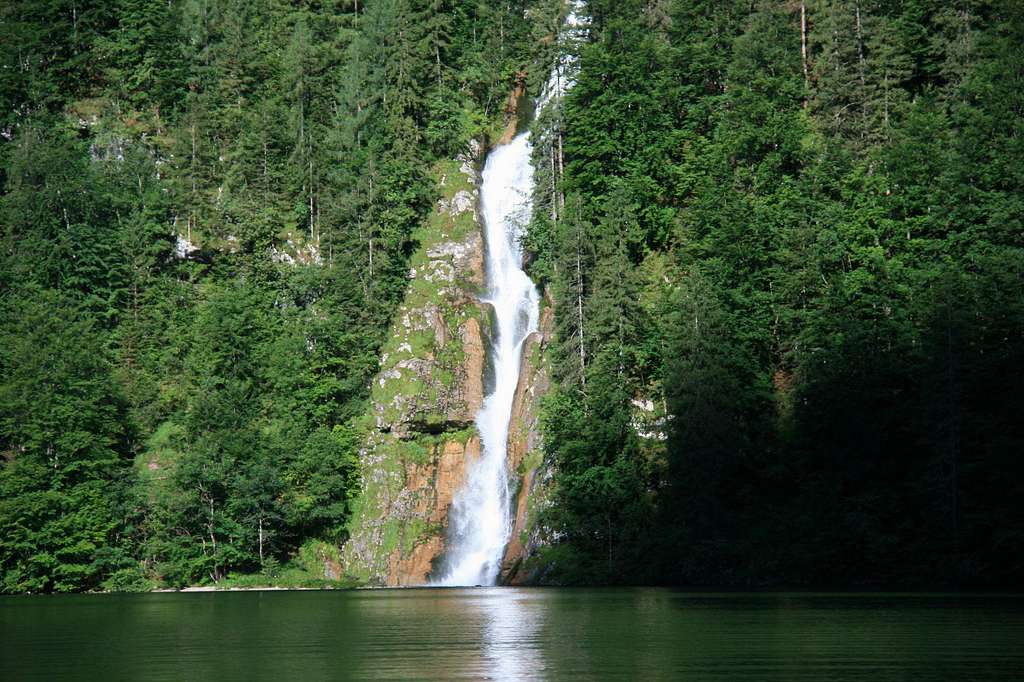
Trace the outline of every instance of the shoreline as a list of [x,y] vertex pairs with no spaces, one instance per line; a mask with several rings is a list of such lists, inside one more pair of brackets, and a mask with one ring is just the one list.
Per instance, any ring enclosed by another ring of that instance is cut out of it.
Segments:
[[208,592],[234,592],[257,591],[303,591],[326,590],[344,590],[357,589],[359,588],[341,587],[293,587],[271,586],[249,586],[245,587],[231,586],[219,586],[211,585],[209,586],[190,586],[178,589],[172,588],[159,588],[148,591],[151,593],[185,593]]

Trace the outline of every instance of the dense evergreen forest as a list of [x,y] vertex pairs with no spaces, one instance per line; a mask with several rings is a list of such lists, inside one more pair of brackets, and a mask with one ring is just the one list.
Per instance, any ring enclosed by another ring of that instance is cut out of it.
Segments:
[[557,466],[557,500],[548,517],[564,541],[548,551],[553,580],[735,585],[1019,587],[1024,576],[1024,126],[1024,5],[1014,0],[676,0],[587,2],[592,24],[580,52],[578,80],[559,115],[544,123],[549,147],[538,151],[538,166],[557,182],[538,182],[538,212],[531,231],[534,276],[548,282],[557,305],[559,384],[546,406],[546,450]]
[[343,538],[351,498],[359,488],[353,415],[360,414],[382,336],[404,289],[413,230],[434,201],[433,163],[458,153],[503,115],[506,99],[543,33],[557,26],[557,5],[549,3],[547,20],[537,3],[450,2],[446,0],[266,0],[20,0],[0,6],[0,223],[3,231],[0,252],[0,589],[11,592],[141,588],[220,580],[230,572],[262,572],[272,579],[290,558],[335,547]]
[[342,544],[358,478],[358,426],[387,325],[404,292],[415,230],[435,201],[433,168],[500,124],[508,94],[526,74],[535,95],[559,47],[569,52],[575,86],[534,125],[537,189],[527,237],[531,274],[555,303],[554,386],[543,407],[544,454],[554,471],[552,499],[541,520],[554,540],[537,559],[546,582],[770,586],[1018,587],[1024,575],[1024,69],[1024,6],[1016,0],[594,0],[581,5],[590,22],[577,43],[551,41],[565,8],[556,1],[400,0],[6,0],[0,14],[0,592],[128,590],[216,581],[238,574],[311,581],[306,559]]

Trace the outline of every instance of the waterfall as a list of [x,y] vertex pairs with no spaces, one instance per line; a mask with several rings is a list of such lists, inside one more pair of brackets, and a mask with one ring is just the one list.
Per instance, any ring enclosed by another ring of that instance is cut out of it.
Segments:
[[[493,585],[497,582],[501,561],[513,526],[507,463],[507,444],[510,418],[518,382],[523,342],[538,327],[539,295],[535,285],[522,269],[521,233],[530,218],[533,183],[532,149],[529,132],[524,132],[489,153],[482,174],[480,197],[485,238],[487,293],[481,300],[493,307],[495,322],[494,336],[489,359],[493,372],[493,383],[475,419],[482,446],[480,459],[471,465],[465,486],[455,495],[450,513],[448,571],[437,583],[446,586]],[[537,103],[538,112],[551,102],[558,99],[572,83],[565,66],[575,66],[575,58],[562,58],[553,70]],[[566,28],[572,30],[580,26],[574,7],[566,21]]]
[[481,204],[485,235],[485,256],[488,291],[483,301],[494,307],[495,332],[489,358],[493,372],[493,384],[476,418],[482,446],[480,459],[471,466],[465,486],[455,497],[450,515],[452,547],[448,558],[450,571],[440,583],[446,585],[490,585],[496,582],[504,549],[511,531],[511,519],[507,464],[507,442],[510,417],[519,374],[521,351],[524,338],[538,327],[539,295],[534,284],[522,269],[522,256],[519,241],[522,228],[529,218],[533,177],[529,132],[517,136],[510,142],[493,150],[488,156],[482,173]]

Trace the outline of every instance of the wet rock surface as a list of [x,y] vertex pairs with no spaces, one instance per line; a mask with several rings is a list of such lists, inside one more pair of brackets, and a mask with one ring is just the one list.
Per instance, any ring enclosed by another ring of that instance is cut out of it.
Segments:
[[545,544],[543,530],[538,525],[536,516],[543,506],[551,476],[550,468],[543,461],[540,436],[540,400],[550,387],[550,371],[545,350],[553,335],[553,311],[551,305],[545,305],[541,313],[539,329],[528,337],[524,345],[519,382],[513,407],[508,440],[508,464],[515,492],[513,529],[503,557],[499,580],[500,584],[524,584],[532,582],[532,574],[527,566],[528,560]]

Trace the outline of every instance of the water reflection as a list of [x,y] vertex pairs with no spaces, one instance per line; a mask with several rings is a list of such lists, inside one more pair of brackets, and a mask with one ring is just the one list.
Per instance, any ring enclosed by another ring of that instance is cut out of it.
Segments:
[[416,589],[364,592],[355,600],[358,608],[354,615],[360,624],[356,641],[347,644],[357,652],[357,676],[380,679],[417,677],[429,672],[438,679],[449,678],[508,680],[542,679],[545,671],[543,629],[548,591],[495,588]]
[[662,590],[626,590],[473,588],[465,589],[412,589],[345,592],[298,592],[0,597],[0,655],[4,679],[216,679],[220,680],[423,679],[816,680],[1018,680],[1024,665],[1024,599],[1018,596],[691,594]]
[[486,588],[481,599],[475,600],[483,612],[484,620],[483,643],[484,659],[490,672],[489,677],[500,680],[520,680],[541,678],[544,674],[543,649],[538,636],[544,620],[543,593],[532,593],[504,588]]

